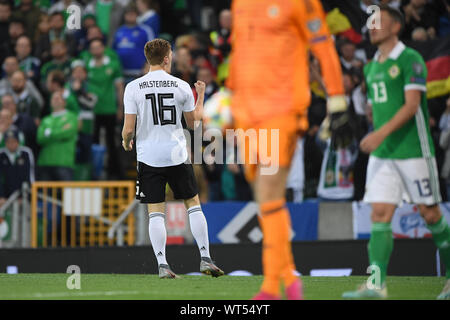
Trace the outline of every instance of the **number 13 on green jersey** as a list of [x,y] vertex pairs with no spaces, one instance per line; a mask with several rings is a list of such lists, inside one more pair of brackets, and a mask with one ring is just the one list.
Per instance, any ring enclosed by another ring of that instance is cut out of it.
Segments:
[[368,99],[372,107],[374,130],[378,129],[391,119],[405,103],[405,90],[422,90],[422,95],[420,107],[414,117],[408,121],[405,125],[388,136],[383,142],[372,154],[378,158],[401,159],[428,157],[435,156],[429,126],[429,116],[426,97],[426,88],[427,70],[423,59],[418,52],[405,46],[402,42],[398,42],[390,54],[387,60],[381,63],[378,61],[379,53],[377,53],[372,61],[365,66],[364,73],[366,82]]

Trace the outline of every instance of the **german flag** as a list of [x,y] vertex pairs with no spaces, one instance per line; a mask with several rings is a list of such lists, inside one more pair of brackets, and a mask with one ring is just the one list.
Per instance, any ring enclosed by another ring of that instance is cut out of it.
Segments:
[[409,42],[407,45],[417,50],[423,57],[426,63],[428,71],[427,86],[427,98],[430,99],[444,96],[450,93],[450,36],[445,37],[423,42]]
[[327,0],[321,0],[323,7],[326,12],[326,20],[331,33],[335,35],[337,34],[342,36],[357,44],[361,43],[362,39],[361,30],[365,24],[368,17],[361,9],[358,1]]

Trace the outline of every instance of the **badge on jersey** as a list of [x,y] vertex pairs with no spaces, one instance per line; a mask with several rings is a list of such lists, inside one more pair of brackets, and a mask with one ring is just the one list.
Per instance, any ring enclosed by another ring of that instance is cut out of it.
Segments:
[[268,10],[267,11],[268,16],[273,19],[278,17],[280,14],[280,10],[279,6],[274,4],[274,5],[269,6]]
[[393,65],[389,70],[389,75],[394,79],[400,74],[400,70],[398,66],[397,65]]
[[307,24],[308,30],[312,32],[313,33],[315,33],[319,31],[322,25],[322,24],[320,19],[313,19],[315,20],[308,21]]
[[414,62],[412,67],[414,72],[418,75],[422,74],[423,70],[423,66],[419,63],[418,62]]

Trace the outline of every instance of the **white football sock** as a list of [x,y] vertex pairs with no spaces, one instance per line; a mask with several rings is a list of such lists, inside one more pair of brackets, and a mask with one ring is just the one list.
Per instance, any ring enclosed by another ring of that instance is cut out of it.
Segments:
[[210,257],[209,249],[209,245],[207,223],[205,217],[200,206],[193,206],[186,211],[188,211],[191,231],[199,249],[201,257]]
[[167,264],[165,251],[167,234],[166,232],[164,214],[158,212],[154,212],[149,215],[149,235],[152,246],[159,265],[162,264]]

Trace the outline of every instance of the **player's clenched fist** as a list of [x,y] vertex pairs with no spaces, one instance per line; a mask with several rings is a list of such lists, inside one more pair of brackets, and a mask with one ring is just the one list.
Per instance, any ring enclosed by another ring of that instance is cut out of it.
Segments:
[[133,140],[130,140],[130,141],[127,145],[126,141],[122,140],[122,145],[125,151],[131,151],[133,148]]
[[195,88],[198,94],[199,95],[203,95],[205,92],[206,84],[202,81],[199,80],[195,83],[194,84]]

